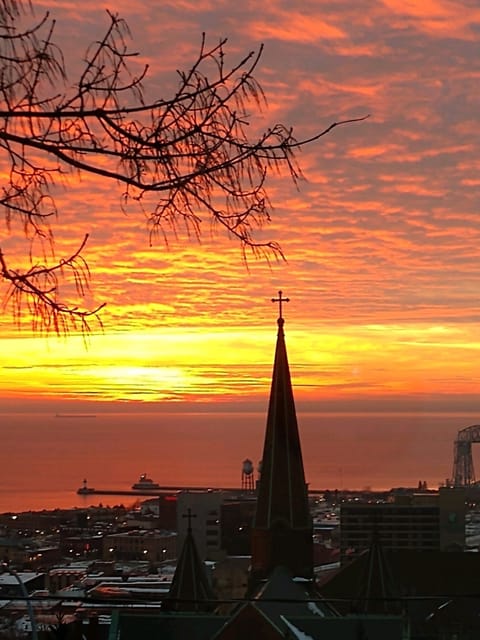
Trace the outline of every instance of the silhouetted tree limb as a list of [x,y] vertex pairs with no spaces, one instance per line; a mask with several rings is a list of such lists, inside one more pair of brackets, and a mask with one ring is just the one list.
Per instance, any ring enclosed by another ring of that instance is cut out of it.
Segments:
[[19,272],[8,267],[4,254],[0,248],[0,270],[2,277],[9,283],[5,298],[6,307],[10,305],[15,321],[19,325],[26,306],[32,321],[34,331],[53,331],[58,335],[68,333],[69,328],[78,326],[85,332],[89,331],[88,319],[96,315],[104,305],[103,304],[90,311],[80,310],[76,307],[67,305],[58,300],[59,279],[68,275],[74,281],[75,289],[79,297],[83,298],[87,290],[90,276],[88,265],[80,254],[88,239],[87,234],[75,253],[53,265],[48,266],[40,263],[34,264],[26,271]]
[[[16,26],[24,8],[18,0],[0,0],[0,152],[7,177],[0,190],[0,205],[4,211],[7,230],[20,223],[28,237],[53,247],[52,221],[58,214],[53,188],[63,173],[70,171],[95,175],[122,185],[122,207],[134,201],[151,221],[151,235],[184,226],[187,232],[199,237],[202,219],[208,218],[239,240],[243,250],[282,255],[277,243],[256,241],[254,232],[270,220],[268,195],[264,184],[269,173],[285,169],[295,183],[302,175],[295,158],[295,150],[326,135],[332,128],[358,119],[334,123],[308,140],[296,140],[291,129],[277,123],[255,139],[248,138],[248,105],[260,110],[266,100],[254,74],[262,54],[262,47],[231,66],[225,66],[224,50],[226,39],[209,48],[203,35],[197,59],[187,72],[178,71],[178,88],[171,99],[148,100],[143,85],[148,67],[139,69],[130,63],[133,56],[126,43],[129,35],[128,26],[118,15],[108,12],[109,23],[104,36],[88,48],[78,79],[69,83],[62,52],[53,41],[55,23],[47,14],[27,29]],[[10,285],[6,295],[18,322],[26,305],[32,315],[35,330],[65,333],[77,322],[87,331],[89,318],[96,317],[100,308],[86,311],[61,300],[59,288],[61,277],[72,278],[80,299],[88,288],[89,270],[81,255],[87,236],[73,255],[52,265],[44,256],[39,264],[31,255],[31,266],[25,270],[13,269],[0,249],[1,276]]]

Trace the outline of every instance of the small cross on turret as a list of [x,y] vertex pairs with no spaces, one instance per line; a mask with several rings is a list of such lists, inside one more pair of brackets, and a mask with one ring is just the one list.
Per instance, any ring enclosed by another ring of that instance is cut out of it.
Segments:
[[182,515],[182,518],[186,518],[188,519],[187,530],[190,534],[192,531],[191,523],[192,519],[198,517],[194,514],[192,514],[192,512],[190,508],[188,508],[187,511],[187,513]]
[[280,290],[278,293],[278,298],[272,298],[271,301],[272,303],[277,302],[279,303],[279,320],[283,320],[282,313],[282,302],[288,302],[291,300],[288,298],[284,298],[282,295],[283,292]]

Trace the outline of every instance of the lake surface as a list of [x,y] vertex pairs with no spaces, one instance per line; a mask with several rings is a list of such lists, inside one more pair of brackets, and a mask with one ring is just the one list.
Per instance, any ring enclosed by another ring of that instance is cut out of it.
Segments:
[[[128,490],[143,472],[162,485],[223,487],[240,485],[242,461],[249,457],[256,466],[262,455],[266,413],[99,413],[94,417],[57,417],[52,414],[2,414],[0,461],[0,512],[75,506],[128,503],[131,498],[124,496],[77,496],[76,491],[86,477],[90,486],[100,489]],[[426,481],[430,487],[436,487],[452,474],[453,443],[458,430],[479,421],[477,414],[391,413],[350,414],[346,413],[299,413],[298,418],[307,481],[312,488],[356,488],[388,489],[394,486],[417,486],[419,480]]]

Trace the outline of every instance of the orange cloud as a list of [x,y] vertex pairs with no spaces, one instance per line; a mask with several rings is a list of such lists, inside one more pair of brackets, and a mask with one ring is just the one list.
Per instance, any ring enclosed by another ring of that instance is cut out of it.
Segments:
[[396,15],[401,16],[410,27],[421,30],[434,37],[451,37],[462,38],[471,40],[476,39],[476,35],[474,25],[480,22],[480,10],[470,7],[466,11],[463,4],[452,0],[427,0],[420,2],[413,0],[407,0],[400,2],[396,0],[382,0],[383,4]]
[[[273,206],[271,223],[256,232],[259,240],[280,242],[286,259],[250,260],[245,266],[237,241],[215,232],[202,211],[202,240],[198,244],[183,228],[150,246],[148,223],[134,202],[125,214],[121,209],[121,188],[94,178],[66,177],[58,192],[60,217],[51,224],[56,231],[56,256],[63,257],[76,248],[84,233],[91,234],[85,253],[92,271],[92,289],[84,303],[108,302],[104,316],[105,333],[95,337],[95,353],[104,350],[96,363],[90,354],[81,359],[81,342],[72,351],[61,343],[26,340],[29,332],[18,334],[8,314],[0,318],[10,368],[1,372],[5,393],[15,393],[22,378],[26,395],[71,395],[87,390],[95,399],[141,397],[143,401],[193,398],[208,402],[266,392],[276,318],[268,299],[281,288],[292,298],[287,319],[301,397],[319,403],[323,397],[378,399],[392,394],[473,392],[475,376],[479,241],[478,216],[477,89],[480,69],[471,41],[478,19],[477,10],[461,11],[454,2],[376,2],[361,12],[357,3],[344,0],[337,4],[319,2],[300,5],[211,3],[121,3],[117,9],[128,17],[134,38],[132,48],[141,52],[137,65],[151,63],[148,96],[169,97],[176,86],[176,69],[190,67],[204,30],[211,42],[228,35],[227,62],[265,42],[265,52],[256,74],[267,94],[268,106],[261,115],[251,104],[248,129],[255,133],[279,121],[294,125],[297,138],[306,138],[344,117],[372,114],[364,123],[339,128],[297,154],[306,179],[294,186],[286,175],[269,177],[267,185]],[[75,70],[85,43],[101,34],[103,17],[92,4],[55,3],[52,7],[70,68]],[[18,265],[28,264],[28,248],[20,226],[2,232],[0,245]],[[42,361],[44,349],[48,366],[14,370],[16,358],[23,366]],[[154,388],[156,366],[165,379]]]

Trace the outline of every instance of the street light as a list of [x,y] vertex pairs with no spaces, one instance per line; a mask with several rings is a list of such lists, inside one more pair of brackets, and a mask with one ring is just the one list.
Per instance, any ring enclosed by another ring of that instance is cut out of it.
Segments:
[[23,598],[25,599],[29,616],[32,630],[32,640],[38,640],[38,636],[35,616],[34,613],[30,598],[26,589],[25,585],[16,571],[7,566],[4,562],[1,566],[2,570],[2,573],[5,572],[9,574],[16,579],[20,587],[21,593]]

